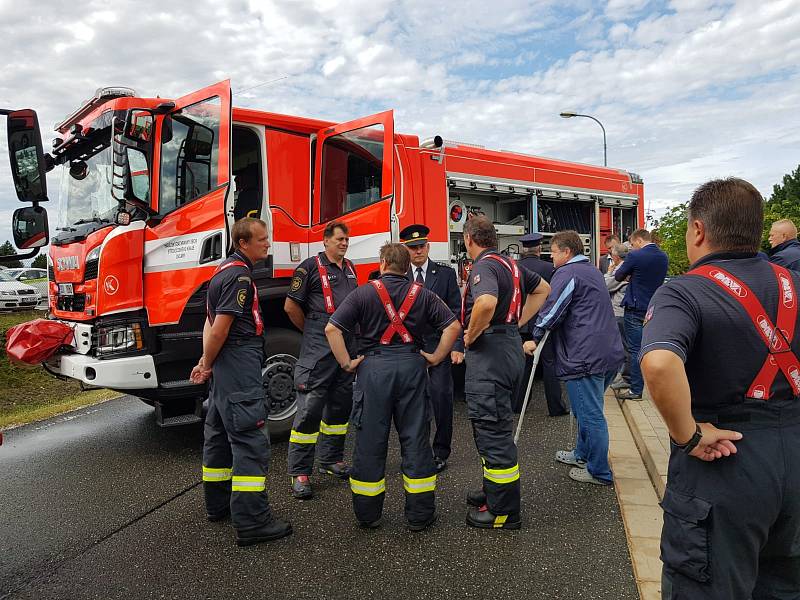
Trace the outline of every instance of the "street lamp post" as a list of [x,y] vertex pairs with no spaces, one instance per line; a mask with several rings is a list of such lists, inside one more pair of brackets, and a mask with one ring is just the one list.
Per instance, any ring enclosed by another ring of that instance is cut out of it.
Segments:
[[561,118],[583,117],[591,119],[597,123],[601,128],[603,135],[604,162],[604,166],[607,166],[607,153],[606,134],[605,129],[601,122],[596,118],[590,115],[582,114],[577,113],[569,111],[565,111],[560,113]]

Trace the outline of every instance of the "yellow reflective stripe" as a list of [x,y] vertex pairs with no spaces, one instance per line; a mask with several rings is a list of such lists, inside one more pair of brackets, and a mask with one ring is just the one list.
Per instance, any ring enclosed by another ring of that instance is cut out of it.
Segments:
[[265,490],[266,478],[265,476],[240,476],[232,475],[232,491],[247,492],[259,492]]
[[231,479],[232,473],[232,468],[211,468],[203,465],[202,469],[203,473],[203,481],[215,482],[218,481],[227,481]]
[[350,486],[353,493],[355,494],[367,496],[376,496],[385,492],[385,479],[375,482],[367,482],[356,480],[350,477]]
[[520,476],[519,471],[519,466],[518,464],[510,468],[504,469],[492,469],[485,466],[483,467],[484,474],[484,478],[498,484],[507,484],[518,480]]
[[506,522],[508,515],[497,515],[494,520],[493,527],[497,528],[502,527],[505,522]]
[[404,486],[405,491],[409,493],[416,493],[433,492],[435,489],[436,479],[436,475],[424,478],[411,478],[403,474]]
[[348,428],[348,423],[337,425],[330,425],[321,420],[320,427],[320,433],[327,435],[346,435]]
[[290,443],[307,444],[316,444],[319,432],[312,433],[308,434],[299,432],[292,429],[290,435]]

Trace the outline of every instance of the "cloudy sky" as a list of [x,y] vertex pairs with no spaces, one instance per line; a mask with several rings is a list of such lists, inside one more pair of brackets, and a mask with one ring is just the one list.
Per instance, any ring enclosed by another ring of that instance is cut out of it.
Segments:
[[[604,2],[585,0],[356,0],[123,2],[109,1],[36,2],[23,11],[18,2],[0,0],[0,108],[36,108],[49,145],[52,126],[103,85],[126,85],[145,96],[175,97],[227,77],[232,80],[235,105],[342,121],[389,108],[395,109],[396,130],[589,163],[602,164],[602,139],[599,127],[589,119],[560,119],[559,111],[572,110],[595,115],[607,128],[609,165],[640,173],[644,177],[647,207],[657,213],[685,199],[694,187],[711,177],[735,175],[750,179],[766,196],[783,175],[800,164],[800,0],[611,0]],[[3,132],[0,162],[0,243],[10,236],[10,213],[18,204],[11,187]],[[55,201],[56,178],[49,183]]]

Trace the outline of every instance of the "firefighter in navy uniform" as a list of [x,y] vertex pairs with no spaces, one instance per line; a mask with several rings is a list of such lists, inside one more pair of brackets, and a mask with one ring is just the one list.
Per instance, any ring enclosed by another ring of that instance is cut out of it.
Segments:
[[[407,247],[411,257],[411,264],[408,274],[411,280],[421,284],[442,299],[456,316],[460,315],[461,297],[454,268],[429,260],[430,245],[428,241],[429,228],[420,224],[413,224],[400,231],[400,241]],[[429,390],[434,415],[435,429],[432,446],[437,473],[445,469],[450,455],[453,429],[453,404],[454,390],[452,375],[452,365],[463,363],[464,353],[463,339],[459,336],[448,357],[439,364],[428,369],[429,381]],[[427,353],[433,353],[438,345],[440,338],[439,333],[434,331],[424,339],[423,348]]]
[[270,455],[269,431],[265,428],[268,413],[261,375],[263,359],[263,327],[256,288],[251,276],[252,264],[267,257],[269,244],[265,222],[252,218],[246,218],[236,222],[232,230],[232,240],[237,250],[217,268],[209,283],[207,295],[207,317],[203,334],[203,355],[189,377],[194,383],[203,383],[210,378],[209,407],[204,426],[203,479],[207,516],[210,521],[220,521],[230,514],[236,533],[236,543],[242,546],[278,539],[292,533],[291,525],[272,516],[265,485]]
[[646,312],[641,358],[642,371],[653,401],[663,416],[672,440],[667,485],[662,503],[664,519],[661,541],[663,567],[662,597],[669,600],[800,599],[800,361],[799,274],[762,260],[756,254],[762,239],[763,201],[758,191],[747,182],[734,178],[708,182],[695,190],[688,207],[687,253],[692,266],[687,274],[671,280],[657,290]]
[[[285,310],[295,326],[303,332],[301,351],[295,367],[294,381],[297,392],[297,410],[290,435],[288,454],[288,471],[292,481],[292,493],[295,498],[306,499],[313,495],[310,479],[316,448],[320,471],[346,480],[350,469],[343,460],[344,446],[352,404],[352,389],[353,375],[340,368],[330,350],[324,331],[329,317],[341,303],[358,285],[355,271],[351,262],[344,257],[349,245],[349,230],[344,222],[332,221],[326,227],[323,234],[324,251],[305,260],[295,271],[285,305]],[[355,356],[355,335],[348,335],[347,344],[349,351]]]
[[519,328],[527,323],[543,304],[550,290],[549,284],[538,275],[518,266],[513,260],[496,252],[497,234],[492,222],[480,215],[466,221],[463,232],[467,252],[474,261],[465,292],[461,319],[464,326],[464,341],[467,348],[466,359],[465,394],[468,416],[472,423],[475,442],[483,465],[483,490],[468,492],[467,501],[473,508],[467,513],[467,523],[475,528],[520,528],[520,479],[516,445],[513,440],[513,400],[521,381],[525,362]]
[[[565,405],[562,399],[562,391],[560,382],[555,374],[555,356],[551,342],[544,345],[541,352],[542,371],[545,391],[545,397],[548,408],[548,414],[552,417],[560,416],[569,414],[569,410]],[[554,263],[540,259],[540,254],[543,237],[542,233],[532,232],[521,237],[520,242],[524,249],[522,258],[518,261],[519,265],[539,275],[549,284],[554,272]],[[527,385],[521,385],[515,400],[514,411],[517,415],[521,410]],[[526,356],[526,364],[522,382],[527,382],[530,375],[533,360],[533,356]],[[531,326],[521,329],[521,335],[524,342],[531,339]]]
[[[353,459],[350,481],[355,515],[362,527],[375,527],[379,525],[385,497],[385,465],[390,427],[393,420],[400,440],[405,498],[405,512],[409,530],[423,530],[435,521],[435,489],[436,475],[430,441],[430,407],[427,395],[427,366],[435,366],[447,358],[461,329],[451,310],[432,292],[406,278],[411,257],[403,244],[385,244],[380,251],[381,277],[360,287],[345,300],[331,317],[326,329],[332,351],[343,369],[350,372],[357,371],[351,420],[356,429]],[[351,361],[343,333],[352,332],[359,328],[363,354]],[[439,344],[432,354],[421,350],[425,338],[432,328],[442,332]]]

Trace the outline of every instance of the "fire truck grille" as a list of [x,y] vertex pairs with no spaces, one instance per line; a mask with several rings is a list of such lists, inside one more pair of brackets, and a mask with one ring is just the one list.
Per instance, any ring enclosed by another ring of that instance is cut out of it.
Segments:
[[98,270],[99,260],[91,260],[87,261],[85,269],[84,280],[96,279],[98,276]]
[[59,296],[57,300],[57,309],[59,310],[73,312],[83,312],[85,307],[85,294],[76,294],[71,296]]

